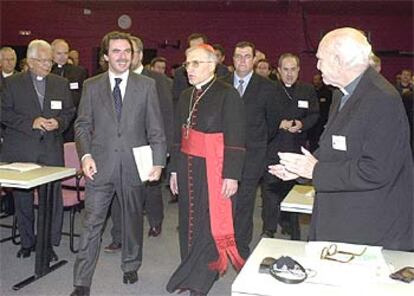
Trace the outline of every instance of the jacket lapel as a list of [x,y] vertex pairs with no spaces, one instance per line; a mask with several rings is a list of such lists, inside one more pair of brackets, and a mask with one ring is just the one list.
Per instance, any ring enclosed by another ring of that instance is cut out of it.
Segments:
[[42,113],[42,109],[39,101],[38,96],[34,87],[30,72],[28,71],[25,75],[25,77],[24,77],[27,90],[27,92],[32,99],[34,100],[35,104],[37,107],[39,112]]
[[107,71],[102,77],[101,84],[102,82],[102,87],[98,88],[100,89],[100,96],[102,99],[102,103],[115,122],[117,122],[117,118],[114,104],[114,100],[111,89],[111,85],[109,79],[109,75]]

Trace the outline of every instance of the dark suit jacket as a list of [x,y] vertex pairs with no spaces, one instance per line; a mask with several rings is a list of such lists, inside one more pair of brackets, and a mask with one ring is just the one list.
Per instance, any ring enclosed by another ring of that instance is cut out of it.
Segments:
[[[46,91],[43,110],[42,110],[35,90],[30,72],[13,75],[6,79],[6,87],[3,91],[2,102],[2,117],[3,123],[6,127],[4,132],[3,155],[4,160],[12,162],[17,161],[37,162],[49,165],[63,165],[63,140],[62,133],[68,126],[75,114],[75,110],[70,95],[67,80],[53,74],[46,75]],[[59,124],[59,128],[51,132],[42,133],[38,130],[33,130],[32,126],[34,119],[40,116],[47,118],[55,118]],[[61,109],[52,109],[52,101],[61,101]]]
[[[340,98],[337,92],[334,96],[329,119],[325,130],[321,137],[316,155],[319,161],[314,168],[313,181],[317,193],[312,218],[310,238],[314,240],[326,240],[375,245],[380,245],[390,249],[410,250],[414,248],[413,229],[414,225],[413,216],[414,207],[413,178],[413,164],[410,150],[408,121],[399,94],[390,83],[370,66],[363,75],[354,92],[338,113]],[[333,136],[345,137],[346,149],[340,150],[333,147]]]
[[[268,142],[276,133],[280,123],[279,112],[280,114],[279,104],[276,95],[277,91],[275,83],[254,73],[253,74],[246,88],[242,98],[245,104],[246,124],[246,149],[245,168],[242,176],[249,178],[255,178],[260,177],[263,173]],[[233,85],[233,74],[221,78],[226,82]]]
[[144,68],[141,74],[151,78],[155,80],[156,84],[157,92],[159,100],[159,104],[163,120],[164,125],[168,151],[172,151],[171,150],[173,135],[173,105],[171,83],[167,76]]
[[84,89],[75,124],[75,135],[78,153],[80,157],[86,154],[91,154],[96,164],[98,173],[94,176],[96,184],[104,184],[110,181],[115,169],[122,165],[122,182],[128,186],[135,186],[141,184],[132,151],[132,148],[150,144],[153,152],[153,164],[165,166],[166,160],[166,143],[163,124],[154,80],[131,72],[128,78],[126,92],[123,99],[121,120],[118,122],[114,105],[114,100],[112,95],[108,71],[89,79],[84,84]]
[[[77,108],[79,104],[82,92],[82,87],[84,82],[88,76],[86,69],[82,67],[69,64],[65,64],[63,67],[63,77],[69,80],[69,87],[75,107]],[[56,64],[54,64],[51,72],[60,75],[59,69]]]

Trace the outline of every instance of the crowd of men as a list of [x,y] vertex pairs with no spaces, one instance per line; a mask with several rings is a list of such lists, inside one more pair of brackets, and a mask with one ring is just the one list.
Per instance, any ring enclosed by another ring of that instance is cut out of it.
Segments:
[[[317,52],[319,73],[313,77],[313,85],[299,80],[301,62],[298,55],[291,53],[280,54],[275,69],[253,43],[245,41],[238,42],[232,52],[233,65],[224,66],[225,50],[220,44],[209,45],[205,34],[189,35],[185,63],[175,69],[173,80],[166,75],[167,59],[156,56],[147,67],[142,64],[144,48],[141,38],[120,32],[110,32],[102,38],[99,74],[87,79],[88,71],[79,64],[79,54],[62,38],[49,43],[43,40],[32,40],[28,46],[24,70],[16,72],[16,53],[10,46],[0,49],[1,78],[0,82],[2,135],[1,162],[34,162],[44,165],[63,166],[63,143],[75,141],[86,183],[85,214],[74,271],[74,296],[89,295],[99,253],[103,228],[110,211],[112,222],[112,242],[103,249],[107,252],[122,251],[123,284],[134,284],[139,280],[138,271],[142,263],[144,210],[150,225],[148,236],[158,237],[162,232],[163,212],[162,186],[167,180],[172,193],[179,201],[179,238],[181,262],[166,285],[169,292],[188,290],[191,295],[207,295],[218,276],[226,271],[229,257],[235,269],[240,269],[250,255],[256,194],[260,185],[262,196],[262,236],[272,238],[280,226],[295,239],[300,239],[298,216],[280,214],[280,202],[297,182],[313,182],[316,192],[310,239],[378,245],[397,250],[414,250],[414,212],[412,135],[413,111],[413,83],[411,70],[403,70],[395,88],[380,73],[381,65],[363,33],[350,27],[331,31],[322,39]],[[33,191],[16,189],[12,194],[21,242],[17,257],[28,258],[35,247]],[[54,207],[49,261],[57,261],[58,257],[54,249],[60,242],[63,213],[61,185],[55,181],[53,188]],[[145,183],[140,180],[131,149],[149,144],[153,154],[153,166]],[[45,188],[40,186],[39,195],[45,195]]]

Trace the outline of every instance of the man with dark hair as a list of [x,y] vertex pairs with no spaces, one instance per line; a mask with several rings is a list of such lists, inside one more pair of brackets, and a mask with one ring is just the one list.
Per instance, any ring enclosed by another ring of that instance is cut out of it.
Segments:
[[83,222],[83,230],[80,239],[79,250],[74,267],[74,290],[71,296],[89,295],[92,278],[98,258],[101,241],[102,231],[111,202],[115,194],[120,204],[122,221],[122,260],[123,282],[132,284],[138,281],[137,271],[141,265],[143,241],[143,183],[140,178],[135,163],[132,148],[150,144],[153,155],[153,167],[148,176],[149,181],[157,181],[165,164],[166,152],[166,143],[161,113],[154,80],[131,72],[130,67],[133,49],[129,34],[118,32],[110,32],[102,39],[102,51],[109,67],[108,71],[86,81],[79,109],[78,117],[75,122],[75,132],[78,154],[81,158],[83,172],[86,178],[85,197],[85,216]]
[[272,71],[272,69],[271,65],[269,61],[265,59],[260,59],[262,60],[258,60],[255,65],[255,73],[261,76],[266,78],[270,78],[270,75]]
[[219,44],[214,44],[213,46],[217,59],[218,63],[215,72],[217,76],[218,77],[222,77],[228,75],[229,73],[227,66],[224,64],[225,58],[225,49]]
[[253,214],[255,203],[256,191],[259,181],[265,170],[265,161],[268,141],[273,137],[279,126],[279,108],[276,95],[277,91],[275,83],[254,73],[253,69],[255,60],[255,44],[248,42],[239,42],[235,47],[233,57],[235,72],[222,79],[232,85],[239,93],[245,105],[246,114],[244,119],[246,126],[246,155],[242,177],[238,191],[234,198],[235,206],[235,230],[237,243],[241,256],[246,259],[250,253],[249,245],[252,239],[253,227]]
[[[65,78],[69,81],[69,87],[73,102],[76,108],[78,107],[81,98],[83,82],[88,77],[87,72],[85,68],[79,66],[73,65],[68,63],[69,51],[69,44],[65,40],[61,39],[56,39],[51,43],[53,55],[53,64],[51,72],[57,75],[61,76]],[[68,130],[63,134],[65,142],[69,142],[74,141],[74,137],[73,122],[72,122]]]
[[358,30],[350,27],[336,29],[326,34],[321,41],[317,50],[318,68],[322,73],[324,82],[339,88],[334,92],[329,120],[320,140],[320,145],[314,156],[304,148],[301,153],[279,153],[281,163],[269,167],[270,172],[283,180],[293,180],[299,177],[311,180],[316,192],[309,235],[309,240],[343,242],[356,244],[382,246],[387,249],[412,251],[414,247],[414,221],[413,162],[410,149],[408,121],[399,94],[389,82],[369,65],[369,58],[372,48],[364,34]]
[[194,86],[182,92],[177,107],[171,170],[170,187],[172,192],[179,195],[179,231],[181,263],[171,277],[167,285],[167,290],[172,293],[177,290],[189,290],[191,296],[206,295],[219,275],[226,271],[229,256],[237,270],[245,263],[238,253],[235,241],[233,226],[231,197],[236,193],[241,177],[245,150],[244,145],[245,134],[244,111],[243,103],[235,90],[229,85],[217,79],[214,74],[217,61],[213,48],[206,44],[187,48],[185,66],[188,72],[189,82]]
[[400,81],[396,84],[395,88],[396,87],[401,96],[403,96],[404,93],[411,91],[413,91],[413,87],[411,83],[412,71],[408,69],[403,69],[401,72],[400,77]]
[[[166,76],[149,70],[144,68],[142,64],[144,50],[142,41],[137,37],[131,36],[134,53],[131,62],[131,70],[137,74],[149,77],[155,80],[159,103],[164,125],[167,144],[167,152],[171,151],[171,147],[173,128],[173,118],[172,95],[169,83]],[[143,197],[144,207],[148,221],[150,225],[148,236],[156,237],[160,235],[162,230],[162,223],[164,216],[163,211],[162,182],[160,181],[149,182],[144,185]],[[111,217],[113,225],[111,230],[112,242],[104,248],[104,252],[112,253],[122,249],[122,225],[120,204],[118,199],[113,199],[111,207]]]
[[161,74],[166,74],[167,62],[166,58],[162,57],[156,57],[152,59],[150,63],[150,70]]
[[[52,65],[52,52],[50,44],[43,40],[34,40],[29,43],[27,54],[27,59],[30,71],[6,78],[6,86],[3,90],[2,97],[2,122],[5,126],[3,137],[3,160],[7,162],[32,162],[50,166],[64,166],[63,151],[63,132],[67,129],[75,114],[75,109],[70,95],[67,80],[50,73]],[[15,200],[15,207],[21,241],[21,249],[17,252],[17,257],[29,257],[35,243],[33,197],[33,190],[12,189]],[[63,206],[60,182],[54,182],[52,190],[53,206],[51,232],[51,244],[57,247],[60,242],[63,218]],[[49,256],[50,261],[57,261],[58,257],[50,245]],[[38,191],[41,199],[46,195],[46,186],[40,186]]]
[[[267,160],[267,164],[273,164],[279,160],[277,154],[280,151],[299,152],[302,145],[305,146],[307,138],[306,132],[317,123],[319,115],[319,107],[316,93],[312,85],[298,81],[300,66],[300,61],[297,55],[290,53],[285,53],[280,56],[278,63],[278,69],[281,79],[278,89],[278,98],[282,108],[281,122],[279,127],[279,131],[269,144]],[[263,180],[263,207],[262,211],[263,227],[263,235],[266,237],[273,237],[277,229],[278,220],[282,225],[282,231],[291,233],[293,239],[299,239],[300,237],[298,217],[297,214],[289,213],[279,217],[280,210],[279,209],[280,203],[294,185],[294,182],[282,182],[267,172],[265,172]]]

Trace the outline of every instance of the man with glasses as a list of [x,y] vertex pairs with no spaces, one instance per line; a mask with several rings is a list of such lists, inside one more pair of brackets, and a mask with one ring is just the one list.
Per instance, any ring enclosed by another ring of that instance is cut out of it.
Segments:
[[246,126],[246,156],[241,183],[238,192],[234,199],[236,204],[235,211],[235,226],[236,238],[239,250],[245,260],[250,254],[250,250],[249,245],[252,239],[253,227],[253,214],[255,203],[256,191],[259,181],[263,174],[265,169],[265,164],[267,144],[274,135],[278,128],[279,124],[279,107],[276,94],[277,90],[275,83],[259,75],[254,73],[255,53],[255,44],[248,42],[240,42],[235,46],[233,57],[233,61],[235,69],[234,73],[223,78],[227,82],[235,87],[244,102],[246,111],[244,119]]
[[170,186],[172,192],[179,195],[179,234],[181,257],[181,262],[169,281],[166,289],[171,293],[177,290],[190,290],[190,295],[206,295],[220,274],[227,270],[228,254],[232,259],[233,266],[240,269],[245,262],[239,255],[236,247],[233,226],[231,197],[236,193],[241,175],[245,150],[244,145],[245,136],[244,109],[242,101],[235,90],[224,82],[217,80],[214,73],[217,62],[213,47],[204,44],[187,49],[185,66],[189,81],[193,87],[187,89],[181,95],[176,109],[174,141],[172,152]]
[[[11,162],[30,162],[52,166],[64,166],[63,151],[63,133],[68,127],[75,114],[75,110],[70,95],[67,80],[50,73],[52,65],[52,53],[50,45],[44,40],[34,40],[29,44],[27,52],[28,72],[16,74],[6,79],[6,87],[3,91],[2,102],[2,122],[6,127],[4,131],[3,156],[4,161]],[[17,257],[25,258],[30,256],[35,244],[33,202],[33,190],[26,190],[14,189],[15,207],[18,223],[18,227],[21,239],[21,249],[17,252]],[[53,193],[54,205],[52,217],[51,239],[52,245],[57,246],[60,242],[63,217],[63,205],[59,182],[55,182],[53,186]],[[49,252],[51,262],[58,259],[52,248]],[[39,186],[39,196],[46,195],[45,186]]]

